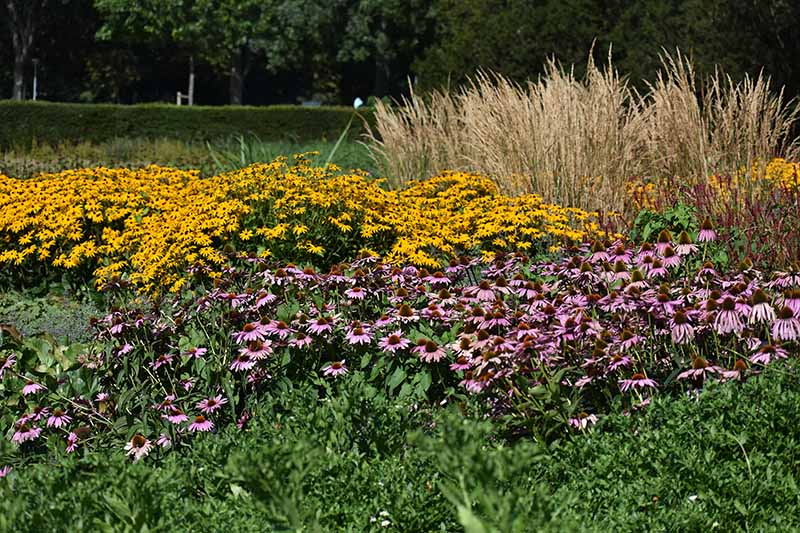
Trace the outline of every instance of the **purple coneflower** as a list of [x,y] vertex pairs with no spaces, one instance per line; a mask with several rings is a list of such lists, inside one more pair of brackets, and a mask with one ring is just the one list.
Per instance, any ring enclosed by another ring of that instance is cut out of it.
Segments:
[[30,419],[37,422],[43,419],[48,416],[50,412],[48,408],[40,406],[34,407],[30,416]]
[[7,465],[0,468],[0,479],[4,478],[5,477],[9,474],[12,469],[11,465]]
[[240,355],[245,355],[255,360],[265,359],[266,358],[273,353],[271,342],[267,340],[265,341],[251,341],[247,343],[247,346],[239,350]]
[[691,238],[688,233],[684,229],[679,235],[678,243],[675,250],[679,256],[684,256],[699,252],[698,251],[698,247],[693,243]]
[[188,428],[190,432],[207,432],[211,431],[214,427],[213,421],[206,419],[203,415],[199,415],[195,417],[194,422],[191,423]]
[[12,437],[12,442],[19,444],[36,439],[40,436],[42,429],[35,426],[30,426],[27,422],[21,423],[18,422],[15,427],[15,432]]
[[155,361],[151,362],[150,365],[154,370],[159,368],[163,366],[169,365],[173,360],[173,354],[162,354],[157,357]]
[[202,358],[208,352],[207,348],[199,347],[193,347],[186,350],[185,355],[195,358]]
[[611,358],[609,367],[608,367],[610,371],[615,371],[620,368],[628,368],[632,362],[631,357],[617,354]]
[[670,322],[671,332],[671,339],[674,344],[685,344],[691,342],[694,338],[695,333],[693,327],[689,322],[688,315],[683,311],[680,310],[675,312]]
[[316,335],[320,335],[332,331],[333,327],[331,319],[327,318],[323,316],[318,316],[314,322],[307,326],[309,332]]
[[721,374],[722,380],[743,380],[748,370],[747,364],[741,359],[737,359],[732,370],[723,370]]
[[657,278],[664,277],[668,276],[668,272],[663,262],[659,259],[654,259],[650,268],[647,272],[647,278]]
[[288,345],[295,348],[303,349],[311,345],[314,339],[302,332],[297,332],[294,336],[289,342]]
[[188,421],[188,416],[181,410],[177,408],[174,408],[167,414],[161,416],[168,421],[173,424],[179,424]]
[[714,328],[718,334],[723,335],[730,333],[740,334],[744,328],[742,318],[736,310],[735,306],[736,302],[731,296],[726,296],[720,305],[721,309],[714,320]]
[[779,312],[777,318],[773,321],[772,328],[772,336],[777,340],[792,341],[800,338],[800,321],[794,315],[792,309],[787,306],[783,306]]
[[400,350],[408,348],[410,345],[410,341],[404,338],[401,330],[397,330],[380,340],[378,344],[383,351],[389,353],[394,353]]
[[621,380],[620,383],[620,389],[624,392],[630,389],[639,388],[657,388],[657,385],[655,381],[646,377],[643,373],[634,373],[629,379]]
[[203,413],[207,414],[211,414],[220,409],[221,409],[224,404],[228,403],[227,399],[220,395],[210,398],[204,399],[196,404],[196,408],[200,409]]
[[359,286],[355,286],[345,291],[345,295],[352,299],[357,300],[363,300],[366,296],[366,292]]
[[455,362],[450,365],[450,369],[454,371],[463,371],[468,370],[472,367],[467,357],[462,355],[457,358]]
[[776,317],[775,311],[771,305],[769,297],[763,290],[759,288],[750,296],[752,306],[749,313],[749,324],[764,323],[771,323]]
[[792,289],[784,291],[783,305],[790,308],[795,315],[796,316],[800,316],[800,289]]
[[348,332],[346,333],[345,337],[349,344],[354,345],[369,345],[372,339],[370,332],[366,329],[358,322],[354,322]]
[[580,430],[585,430],[588,426],[596,423],[598,419],[596,415],[584,412],[580,412],[576,417],[568,419],[569,425],[574,427]]
[[346,360],[342,360],[340,361],[336,361],[331,363],[327,366],[323,368],[323,374],[326,376],[330,376],[337,377],[345,374],[349,371],[346,366]]
[[39,384],[29,380],[26,384],[22,389],[22,394],[25,396],[32,394],[45,389],[45,387]]
[[757,353],[756,353],[749,358],[750,362],[760,364],[766,366],[776,359],[786,359],[788,356],[788,352],[779,346],[769,344],[760,348]]
[[234,341],[238,344],[244,344],[251,341],[264,339],[264,333],[257,322],[255,323],[246,323],[241,331],[233,333]]
[[698,237],[698,242],[712,242],[716,240],[717,236],[713,226],[709,217],[706,217],[701,225]]
[[495,292],[493,291],[491,283],[485,279],[481,280],[478,286],[472,288],[471,293],[474,296],[480,301],[492,302],[496,299]]
[[421,360],[429,363],[441,361],[445,356],[445,350],[433,341],[422,338],[417,341],[417,346],[411,351],[419,355]]
[[290,328],[288,324],[282,320],[272,320],[265,328],[264,326],[264,331],[268,334],[275,336],[282,340],[288,338],[293,332],[292,328]]
[[142,435],[137,433],[133,437],[125,446],[124,448],[129,456],[133,456],[134,462],[138,461],[149,454],[152,448],[152,443]]
[[665,254],[665,250],[672,247],[672,235],[670,231],[666,229],[664,229],[659,233],[655,247],[657,253],[662,256]]
[[700,357],[693,358],[692,368],[679,374],[677,377],[678,380],[688,379],[699,380],[705,380],[708,375],[713,374],[720,375],[724,370],[718,366],[709,364],[704,358]]
[[156,442],[157,445],[164,449],[166,449],[172,446],[172,442],[171,438],[167,435],[163,433],[162,432]]
[[402,323],[409,323],[418,321],[419,317],[414,311],[408,304],[401,304],[397,311],[396,318],[398,320]]
[[73,432],[69,432],[67,439],[67,443],[66,452],[71,453],[77,449],[78,437],[77,433]]
[[440,271],[436,271],[431,275],[424,277],[422,281],[429,283],[433,287],[447,286],[452,282],[444,273]]
[[678,266],[681,262],[681,258],[671,246],[666,247],[661,260],[665,268],[673,268]]
[[236,356],[230,366],[231,370],[238,371],[243,371],[251,369],[255,366],[256,360],[248,355],[240,353],[240,354]]
[[6,358],[0,358],[0,379],[2,379],[6,371],[10,369],[15,365],[16,361],[16,357],[13,353]]
[[47,423],[47,427],[54,427],[59,428],[68,424],[72,421],[71,417],[67,415],[67,412],[61,409],[56,408],[53,411],[52,415],[48,418]]

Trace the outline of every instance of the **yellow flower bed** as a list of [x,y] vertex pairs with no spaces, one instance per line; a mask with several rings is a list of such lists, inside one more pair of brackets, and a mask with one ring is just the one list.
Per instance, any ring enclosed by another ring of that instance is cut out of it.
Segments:
[[216,270],[226,263],[225,244],[286,260],[333,259],[361,249],[384,255],[386,260],[436,267],[445,259],[466,252],[489,252],[501,249],[530,249],[535,243],[556,246],[600,234],[594,217],[580,210],[545,204],[535,194],[510,198],[499,193],[491,179],[463,173],[447,173],[394,192],[382,189],[379,182],[359,173],[341,174],[333,164],[326,168],[312,167],[300,156],[291,166],[285,158],[208,178],[201,178],[198,172],[152,166],[137,170],[97,168],[68,171],[21,180],[0,175],[0,263],[5,268],[35,264],[66,269],[89,268],[99,285],[123,277],[146,292],[178,291],[186,279],[185,267],[198,263]]

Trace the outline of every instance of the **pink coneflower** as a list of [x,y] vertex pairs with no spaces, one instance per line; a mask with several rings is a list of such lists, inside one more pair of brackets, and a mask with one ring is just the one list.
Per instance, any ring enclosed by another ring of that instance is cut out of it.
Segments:
[[355,286],[345,291],[345,295],[352,299],[357,300],[362,300],[366,297],[366,293],[360,286]]
[[167,414],[161,416],[168,421],[173,424],[179,424],[188,421],[188,416],[181,410],[177,408],[174,408]]
[[590,425],[594,425],[598,420],[597,416],[593,414],[589,414],[585,412],[580,412],[576,417],[568,419],[569,425],[574,427],[580,430],[584,430]]
[[678,243],[675,250],[679,256],[684,256],[699,252],[698,251],[698,247],[693,243],[691,238],[688,233],[684,229],[679,235]]
[[698,272],[697,277],[716,277],[717,273],[714,267],[713,263],[706,261],[702,266]]
[[116,351],[116,355],[119,356],[125,355],[133,351],[133,347],[134,346],[129,343],[125,343]]
[[248,355],[240,353],[240,354],[236,356],[230,366],[231,370],[238,371],[245,371],[253,368],[256,364],[256,360]]
[[610,261],[610,256],[607,251],[602,241],[596,239],[592,245],[591,251],[591,255],[588,259],[590,263],[599,263],[606,262]]
[[333,328],[331,319],[327,318],[323,316],[318,316],[314,322],[307,326],[309,332],[313,334],[318,335],[331,332]]
[[256,295],[255,308],[258,309],[275,301],[278,298],[272,293],[262,289]]
[[66,453],[72,453],[77,449],[78,437],[77,433],[73,432],[70,432],[67,438],[67,442]]
[[370,344],[372,337],[368,330],[361,326],[359,322],[355,322],[346,334],[345,337],[349,344],[354,345],[366,345]]
[[418,321],[419,317],[414,311],[408,304],[402,304],[398,309],[396,316],[396,319],[403,323],[409,323]]
[[48,416],[50,412],[48,408],[40,406],[34,407],[30,416],[30,419],[37,422],[43,419]]
[[666,247],[661,260],[665,268],[673,268],[681,264],[681,258],[671,246]]
[[192,389],[195,383],[195,378],[188,378],[180,381],[179,383],[184,390],[188,392]]
[[260,360],[266,358],[273,353],[271,342],[267,340],[265,341],[251,341],[247,343],[247,346],[239,350],[240,355],[245,355],[255,360]]
[[16,357],[13,353],[6,358],[0,358],[0,379],[2,379],[6,371],[10,369],[15,365],[16,361]]
[[620,383],[620,389],[624,392],[630,389],[641,388],[657,388],[657,384],[654,380],[647,378],[643,373],[634,373],[629,379],[621,380]]
[[288,345],[295,348],[303,349],[311,345],[314,339],[302,332],[297,332],[294,336],[289,342]]
[[616,355],[611,358],[609,368],[608,366],[609,371],[615,371],[621,368],[627,368],[631,365],[632,361],[630,357],[621,355]]
[[718,375],[722,373],[723,369],[718,366],[709,364],[703,357],[695,357],[692,363],[692,368],[677,375],[678,380],[688,379],[699,380],[705,380],[708,375],[713,374]]
[[748,371],[748,367],[746,363],[741,359],[737,359],[734,364],[734,368],[730,370],[723,370],[721,374],[723,380],[743,380],[745,376]]
[[740,315],[735,308],[736,301],[731,297],[727,295],[720,305],[721,310],[717,315],[714,321],[714,328],[718,334],[723,335],[730,333],[740,334],[744,328],[744,324]]
[[241,331],[233,333],[234,341],[238,344],[244,344],[251,341],[264,339],[264,332],[257,322],[255,323],[246,323]]
[[138,461],[149,454],[152,448],[152,443],[142,435],[137,433],[133,437],[125,446],[124,448],[129,456],[133,456],[134,462]]
[[492,289],[492,285],[489,281],[484,279],[480,281],[479,285],[476,287],[471,289],[470,293],[480,301],[493,302],[496,298],[495,293]]
[[685,344],[691,342],[694,338],[695,334],[693,326],[689,322],[687,314],[683,311],[676,311],[670,322],[671,332],[671,339],[674,344]]
[[432,287],[436,287],[447,286],[452,282],[442,271],[437,271],[432,274],[423,278],[423,281],[429,283]]
[[800,316],[800,289],[793,289],[784,291],[783,305],[791,309],[795,316]]
[[624,328],[620,335],[620,351],[624,352],[641,343],[644,338],[636,334],[629,329]]
[[11,472],[12,468],[10,465],[7,465],[0,468],[0,479],[4,478],[5,477]]
[[250,419],[250,414],[246,411],[244,411],[241,416],[237,419],[237,427],[239,430],[243,430]]
[[224,404],[228,403],[227,399],[220,395],[210,398],[204,399],[196,404],[196,408],[200,409],[204,414],[210,414],[222,408]]
[[26,384],[22,389],[22,394],[25,396],[32,394],[45,389],[45,387],[41,385],[29,380]]
[[195,417],[194,422],[191,423],[188,428],[190,432],[207,432],[211,431],[214,427],[213,421],[206,419],[203,415],[199,415]]
[[264,329],[265,332],[282,340],[287,338],[293,333],[293,329],[289,327],[287,323],[281,320],[272,320]]
[[672,235],[670,231],[664,228],[658,235],[657,240],[655,247],[657,253],[662,256],[664,255],[666,249],[672,247]]
[[173,360],[173,354],[163,354],[158,356],[156,360],[150,363],[150,365],[154,370],[159,368],[163,366],[169,365]]
[[326,376],[331,376],[335,377],[346,374],[348,370],[346,366],[346,360],[342,360],[340,361],[336,361],[331,363],[327,366],[323,368],[323,374]]
[[195,358],[201,358],[205,356],[207,352],[207,348],[199,347],[193,347],[186,350],[185,355]]
[[450,369],[454,371],[463,371],[468,370],[472,367],[467,357],[462,355],[457,358],[455,362],[450,365]]
[[770,303],[770,300],[768,296],[763,290],[759,288],[751,296],[751,302],[752,306],[749,313],[749,318],[748,320],[750,324],[763,323],[771,323],[776,317],[775,312]]
[[418,354],[421,360],[429,363],[441,361],[445,356],[445,350],[432,340],[422,339],[417,340],[417,346],[411,350],[412,352]]
[[94,400],[99,403],[102,402],[108,402],[111,398],[109,394],[104,392],[98,393]]
[[162,432],[156,442],[156,444],[160,447],[164,449],[166,449],[172,446],[172,442],[171,438],[167,435],[163,433]]
[[772,324],[772,336],[777,340],[793,341],[800,338],[800,321],[794,316],[794,312],[787,306],[783,306],[779,312],[777,317]]
[[717,235],[714,229],[709,217],[706,217],[701,225],[698,237],[698,242],[712,242],[717,239]]
[[391,324],[394,321],[391,317],[386,314],[382,314],[374,323],[374,327],[379,329]]
[[773,360],[780,359],[786,359],[788,356],[788,352],[779,346],[769,344],[762,347],[753,355],[749,358],[750,362],[765,365],[770,364]]
[[66,425],[70,423],[72,419],[68,416],[66,411],[56,408],[58,409],[54,409],[52,415],[48,418],[47,423],[47,427],[54,427],[59,428]]
[[403,336],[402,330],[398,330],[381,339],[378,344],[383,351],[389,353],[394,353],[400,350],[407,349],[410,345],[410,341]]
[[647,272],[647,278],[654,278],[665,277],[669,274],[663,263],[660,259],[654,259],[650,268]]
[[21,423],[18,422],[15,427],[15,432],[12,437],[12,442],[19,444],[36,439],[40,436],[42,429],[28,424],[27,422]]

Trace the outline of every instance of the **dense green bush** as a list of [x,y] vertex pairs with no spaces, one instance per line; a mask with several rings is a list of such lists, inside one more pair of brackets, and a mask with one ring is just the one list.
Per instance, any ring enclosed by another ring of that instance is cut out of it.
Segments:
[[325,400],[305,385],[266,399],[250,428],[241,433],[231,426],[220,435],[199,439],[190,450],[172,451],[159,460],[157,451],[136,464],[124,459],[124,452],[91,452],[45,464],[18,467],[0,481],[0,531],[68,531],[90,529],[101,531],[220,531],[296,530],[382,530],[381,521],[400,531],[465,530],[469,532],[508,531],[693,531],[796,530],[800,524],[797,478],[800,473],[800,428],[795,421],[800,392],[796,367],[780,365],[749,381],[708,387],[704,392],[677,399],[656,397],[645,413],[611,415],[586,435],[565,438],[548,448],[524,440],[512,445],[497,438],[497,425],[466,418],[456,411],[431,410],[408,401],[386,400],[361,379],[337,381]]
[[[54,144],[68,141],[73,142],[86,141],[99,143],[116,137],[141,138],[171,138],[183,140],[201,140],[218,139],[237,134],[252,133],[264,141],[292,141],[299,142],[324,139],[335,141],[348,124],[355,111],[346,107],[312,107],[290,106],[248,107],[243,106],[191,107],[162,104],[130,105],[57,103],[0,101],[0,147],[28,145],[33,141]],[[355,119],[349,131],[352,138],[363,132],[363,121]],[[372,111],[361,109],[356,116],[372,121]]]

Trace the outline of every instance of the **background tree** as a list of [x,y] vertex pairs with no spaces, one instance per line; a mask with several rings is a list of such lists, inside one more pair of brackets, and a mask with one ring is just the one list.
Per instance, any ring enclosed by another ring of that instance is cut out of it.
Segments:
[[28,64],[43,13],[47,5],[47,0],[5,0],[6,12],[6,21],[12,37],[14,67],[13,72],[13,85],[12,98],[16,100],[22,100],[24,89],[24,76],[26,65]]

